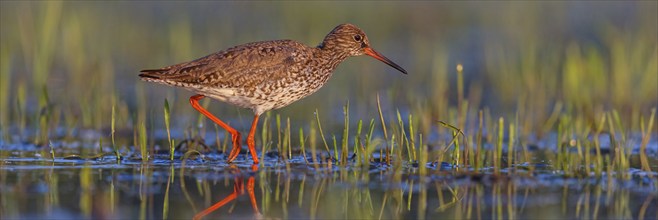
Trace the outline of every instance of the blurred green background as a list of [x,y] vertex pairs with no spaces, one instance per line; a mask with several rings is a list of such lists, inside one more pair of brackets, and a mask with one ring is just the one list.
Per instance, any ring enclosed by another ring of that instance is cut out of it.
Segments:
[[[140,69],[157,68],[194,59],[239,44],[272,39],[293,39],[315,47],[334,26],[343,23],[354,23],[367,33],[374,48],[409,71],[407,76],[369,57],[350,58],[339,67],[327,85],[315,94],[276,112],[297,122],[308,122],[314,119],[313,111],[319,108],[324,127],[341,126],[343,105],[349,100],[352,118],[369,120],[377,117],[376,95],[381,95],[384,113],[392,117],[396,110],[415,114],[422,132],[428,133],[435,120],[454,122],[458,96],[456,64],[464,64],[464,98],[468,100],[469,118],[475,118],[479,109],[488,108],[493,116],[512,116],[520,120],[525,134],[537,131],[549,117],[557,102],[560,111],[595,121],[597,114],[614,109],[619,111],[630,129],[639,130],[638,118],[658,105],[658,3],[654,1],[570,1],[367,2],[291,2],[119,1],[2,1],[0,15],[0,126],[5,139],[23,133],[42,126],[73,128],[108,129],[112,105],[117,107],[117,127],[131,129],[139,117],[162,129],[162,105],[166,97],[172,105],[172,128],[186,128],[195,125],[198,115],[189,105],[187,99],[192,94],[182,89],[141,82],[137,76]],[[210,111],[244,131],[249,125],[252,112],[214,101],[210,103]]]

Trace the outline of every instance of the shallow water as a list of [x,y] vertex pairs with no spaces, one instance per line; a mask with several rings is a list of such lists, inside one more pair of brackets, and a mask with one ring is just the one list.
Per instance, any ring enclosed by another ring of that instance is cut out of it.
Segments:
[[461,218],[483,219],[540,218],[544,219],[571,218],[601,218],[605,219],[636,218],[655,219],[658,215],[656,209],[658,202],[655,173],[648,173],[638,170],[629,171],[629,178],[624,180],[605,173],[600,177],[569,177],[556,171],[548,164],[535,164],[535,171],[528,173],[525,165],[504,169],[497,176],[486,169],[477,174],[452,167],[447,163],[437,166],[433,163],[426,164],[427,173],[421,175],[419,169],[410,163],[395,167],[372,162],[368,168],[322,163],[316,165],[306,162],[298,156],[285,163],[270,153],[259,167],[251,166],[251,162],[244,153],[231,165],[225,163],[223,154],[210,153],[203,156],[170,162],[164,155],[156,155],[152,161],[143,164],[140,160],[124,158],[118,164],[115,156],[105,156],[86,160],[81,158],[57,159],[30,158],[9,156],[0,161],[0,215],[3,219],[82,218],[105,219],[132,219],[143,218],[156,219],[225,218],[229,219],[278,218],[358,219]]

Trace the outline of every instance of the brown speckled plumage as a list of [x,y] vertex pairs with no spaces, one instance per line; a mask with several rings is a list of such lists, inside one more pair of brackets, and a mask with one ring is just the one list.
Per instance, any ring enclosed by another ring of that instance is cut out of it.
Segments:
[[[152,70],[142,70],[140,76],[142,80],[181,87],[201,95],[199,99],[206,96],[231,104],[253,110],[256,121],[258,116],[267,111],[280,108],[290,104],[315,92],[328,81],[334,69],[349,56],[369,55],[380,60],[405,73],[406,71],[370,48],[368,39],[363,31],[351,24],[342,24],[333,29],[318,47],[309,47],[303,44],[290,40],[280,40],[256,42],[236,46],[192,61]],[[257,164],[257,157],[253,160]],[[235,158],[229,157],[229,161]]]

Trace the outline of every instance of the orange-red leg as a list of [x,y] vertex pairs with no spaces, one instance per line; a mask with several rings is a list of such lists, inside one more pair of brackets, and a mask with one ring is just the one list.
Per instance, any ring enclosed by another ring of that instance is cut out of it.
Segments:
[[255,213],[260,214],[259,210],[255,196],[255,190],[254,192],[255,183],[255,179],[253,176],[248,179],[247,189],[250,199],[252,207]]
[[198,220],[211,213],[225,205],[229,202],[237,198],[238,194],[238,192],[234,191],[233,193],[226,197],[222,200],[214,204],[210,207],[196,214],[193,218],[194,220]]
[[195,220],[199,220],[205,216],[217,210],[238,197],[239,195],[244,194],[244,186],[242,174],[240,174],[240,170],[236,168],[237,174],[235,175],[237,175],[234,180],[234,188],[232,193],[223,199],[204,210],[196,214],[193,218]]
[[259,118],[259,115],[255,115],[253,120],[249,134],[247,138],[247,143],[253,159],[254,164],[258,164],[259,162],[259,160],[256,149],[255,148],[255,142],[254,137],[258,122]]
[[[236,174],[238,175],[234,181],[234,188],[233,193],[216,203],[204,210],[196,214],[192,219],[198,220],[211,213],[222,207],[228,203],[235,199],[240,195],[244,194],[244,186],[243,177],[241,174]],[[259,210],[255,196],[255,189],[254,191],[255,183],[255,177],[251,176],[248,180],[247,185],[247,191],[250,198],[250,201],[253,209],[256,214],[260,214]],[[252,165],[252,171],[258,171],[258,166],[256,165]],[[237,170],[238,173],[241,171]]]
[[[253,209],[256,214],[260,214],[259,210],[255,196],[255,189],[254,191],[255,183],[255,177],[253,176],[251,176],[248,181],[247,188],[252,206]],[[254,165],[251,166],[253,172],[257,172],[258,170],[258,166],[254,164]]]
[[195,95],[190,98],[190,102],[192,106],[198,111],[206,116],[214,122],[226,130],[230,133],[232,137],[233,147],[229,155],[228,160],[229,163],[236,159],[239,153],[241,148],[240,143],[241,138],[240,137],[240,133],[235,129],[231,127],[213,115],[201,106],[198,101],[206,96],[202,95]]

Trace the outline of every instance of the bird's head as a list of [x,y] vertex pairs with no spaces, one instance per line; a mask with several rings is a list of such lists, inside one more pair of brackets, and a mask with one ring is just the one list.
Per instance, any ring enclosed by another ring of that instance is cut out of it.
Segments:
[[329,50],[348,55],[349,56],[354,56],[367,55],[379,60],[400,71],[405,74],[408,74],[404,69],[373,49],[371,47],[368,38],[364,32],[356,26],[351,24],[341,24],[334,28],[325,38],[318,48],[325,50]]

